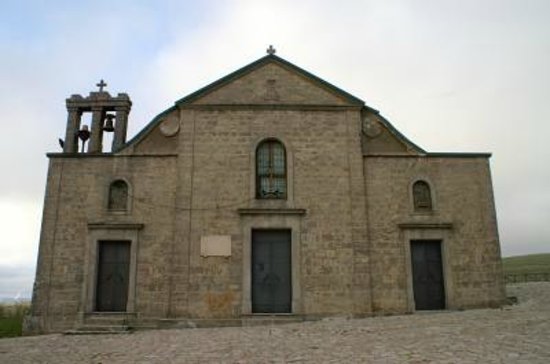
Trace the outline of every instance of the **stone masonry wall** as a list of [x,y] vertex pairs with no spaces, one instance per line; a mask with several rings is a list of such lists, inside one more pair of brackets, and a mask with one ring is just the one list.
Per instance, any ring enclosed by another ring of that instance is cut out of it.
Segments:
[[[309,110],[222,110],[181,110],[180,156],[178,160],[181,180],[178,186],[178,204],[189,206],[191,211],[179,211],[176,220],[182,222],[182,227],[176,227],[178,244],[175,253],[177,279],[173,294],[173,308],[175,316],[186,315],[203,318],[226,317],[237,317],[241,315],[243,263],[243,217],[236,212],[238,208],[269,207],[303,208],[308,211],[301,219],[300,247],[301,251],[300,271],[303,307],[299,311],[310,313],[337,313],[353,311],[353,280],[354,242],[365,245],[365,235],[359,226],[356,236],[352,236],[352,226],[358,225],[351,215],[352,208],[359,209],[357,221],[364,222],[364,207],[352,205],[350,189],[364,192],[361,158],[349,158],[350,151],[360,157],[359,128],[359,117],[351,118],[345,111]],[[255,146],[263,139],[270,137],[278,138],[286,145],[289,162],[289,180],[294,194],[285,201],[262,201],[253,199]],[[200,238],[205,235],[230,235],[232,239],[232,257],[200,257]],[[270,224],[271,216],[264,216],[261,225]],[[350,185],[350,170],[356,176]],[[285,228],[274,223],[271,228]],[[361,258],[359,265],[365,265],[365,258]]]
[[[447,307],[453,309],[501,305],[504,294],[501,273],[500,252],[488,158],[426,157],[365,157],[365,178],[367,186],[368,226],[371,247],[373,294],[373,306],[375,311],[386,312],[400,312],[411,311],[410,303],[412,294],[407,264],[410,259],[407,238],[410,234],[400,223],[415,227],[415,235],[443,238],[443,261],[447,295]],[[411,186],[416,179],[426,180],[431,185],[434,204],[434,213],[418,213],[413,210]]]
[[[78,315],[84,311],[86,303],[83,299],[83,291],[87,278],[86,263],[88,244],[88,223],[144,223],[139,239],[137,280],[140,286],[136,291],[137,311],[156,316],[165,316],[168,293],[167,279],[170,254],[165,248],[173,238],[173,219],[175,184],[175,157],[98,157],[86,156],[73,158],[51,158],[38,266],[33,303],[33,315],[39,320],[43,320],[40,325],[44,331],[58,331],[74,327],[78,320]],[[109,213],[106,208],[107,204],[108,187],[111,181],[121,177],[130,183],[131,209],[127,214]]]

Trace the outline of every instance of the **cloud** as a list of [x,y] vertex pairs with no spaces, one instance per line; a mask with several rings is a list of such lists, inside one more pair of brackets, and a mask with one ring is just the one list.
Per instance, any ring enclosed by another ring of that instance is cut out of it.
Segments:
[[34,269],[28,266],[4,266],[0,264],[0,300],[13,299],[30,299],[32,294],[32,287],[34,276]]
[[36,260],[38,245],[42,204],[31,201],[26,201],[18,198],[14,199],[0,198],[0,217],[1,247],[0,266],[17,265],[22,265],[33,266]]
[[148,2],[124,0],[84,2],[8,2],[0,15],[0,107],[3,117],[3,137],[0,164],[6,172],[0,180],[1,265],[9,261],[28,267],[34,266],[47,165],[46,152],[59,150],[56,139],[63,136],[66,119],[64,100],[73,93],[87,94],[101,77],[106,79],[110,93],[128,92],[134,102],[129,124],[130,134],[135,134],[157,114],[172,105],[176,100],[264,55],[268,45],[273,44],[281,56],[362,99],[385,115],[401,132],[429,151],[493,151],[492,166],[502,246],[505,254],[543,251],[550,237],[547,221],[549,214],[550,149],[546,147],[546,137],[550,132],[550,109],[546,105],[550,89],[550,24],[546,20],[550,5],[547,1],[518,2],[514,1],[349,1],[344,4],[331,1],[176,1]]

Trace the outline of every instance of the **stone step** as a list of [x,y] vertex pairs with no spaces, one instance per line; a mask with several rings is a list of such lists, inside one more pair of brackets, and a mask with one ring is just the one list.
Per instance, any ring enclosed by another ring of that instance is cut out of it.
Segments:
[[69,335],[80,335],[103,334],[129,334],[133,332],[129,326],[123,325],[91,325],[87,324],[77,328],[77,329],[65,331],[64,334]]
[[[158,319],[156,322],[157,328],[199,328],[222,327],[258,326],[280,324],[297,323],[305,321],[305,317],[292,315],[251,315],[239,318],[229,319]],[[138,323],[135,328],[140,329],[141,325]]]
[[171,319],[145,318],[137,319],[135,315],[117,314],[94,314],[85,315],[81,326],[75,330],[71,330],[66,334],[77,334],[126,333],[132,330],[165,329],[170,328],[179,329],[192,328],[227,327],[234,327],[267,326],[283,324],[298,323],[310,320],[315,320],[320,318],[311,318],[301,315],[284,315],[260,314],[246,315],[239,318],[225,319],[187,319],[177,318]]
[[95,318],[89,319],[91,318],[85,318],[83,322],[84,325],[105,325],[109,326],[120,325],[127,325],[130,321],[131,320],[124,319],[120,319],[110,318],[112,319]]
[[265,326],[283,324],[297,323],[304,322],[305,318],[301,316],[285,315],[254,315],[242,318],[242,326]]
[[107,326],[126,325],[131,322],[135,322],[136,314],[120,313],[93,313],[91,314],[85,314],[83,321],[84,325],[100,325]]
[[241,319],[160,319],[156,321],[156,323],[158,328],[200,328],[223,327],[236,327],[241,326]]

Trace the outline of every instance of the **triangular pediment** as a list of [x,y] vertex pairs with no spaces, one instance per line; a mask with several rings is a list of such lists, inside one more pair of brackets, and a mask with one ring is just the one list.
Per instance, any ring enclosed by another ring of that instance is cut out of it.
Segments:
[[259,104],[270,105],[307,105],[362,106],[364,102],[340,89],[296,66],[274,55],[268,55],[209,85],[182,99],[176,103],[180,106],[185,104],[194,105],[252,105]]

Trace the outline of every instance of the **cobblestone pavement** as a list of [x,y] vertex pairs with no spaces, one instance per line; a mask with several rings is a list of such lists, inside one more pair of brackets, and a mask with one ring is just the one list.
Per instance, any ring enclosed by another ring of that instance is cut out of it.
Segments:
[[422,313],[411,315],[357,319],[335,318],[312,322],[272,326],[142,331],[129,335],[84,335],[76,336],[50,335],[0,340],[0,363],[165,363],[400,363],[550,363],[550,283],[529,283],[509,286],[507,294],[519,297],[519,304],[501,309],[487,309],[456,312]]

